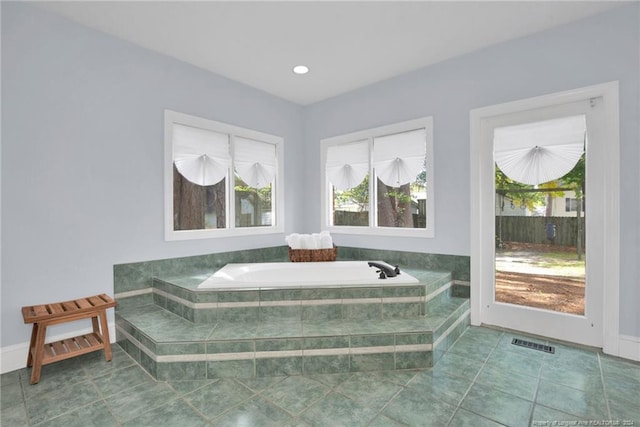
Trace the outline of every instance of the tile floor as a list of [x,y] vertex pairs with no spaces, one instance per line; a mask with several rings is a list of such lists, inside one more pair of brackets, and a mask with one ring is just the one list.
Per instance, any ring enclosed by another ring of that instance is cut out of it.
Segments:
[[148,375],[118,346],[114,346],[114,357],[111,363],[104,362],[101,353],[95,353],[44,367],[40,384],[28,385],[29,371],[24,369],[1,375],[1,426],[274,426],[485,426],[640,425],[640,365],[587,350],[554,343],[557,352],[550,354],[511,345],[514,334],[485,328],[468,329],[433,369],[263,378],[157,382]]

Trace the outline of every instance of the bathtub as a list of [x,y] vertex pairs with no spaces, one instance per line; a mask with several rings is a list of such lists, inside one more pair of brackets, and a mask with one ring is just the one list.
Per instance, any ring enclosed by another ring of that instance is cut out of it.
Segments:
[[358,286],[372,285],[385,286],[397,284],[415,284],[419,283],[418,279],[403,271],[398,276],[379,279],[376,269],[368,266],[368,261],[335,261],[329,262],[289,263],[285,262],[269,263],[258,263],[228,264],[198,285],[198,289],[262,289],[315,287]]

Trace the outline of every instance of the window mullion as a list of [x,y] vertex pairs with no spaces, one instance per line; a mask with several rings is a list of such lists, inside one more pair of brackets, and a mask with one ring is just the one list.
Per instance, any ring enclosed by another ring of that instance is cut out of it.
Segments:
[[237,228],[235,210],[235,153],[234,149],[235,139],[235,134],[229,134],[229,150],[231,158],[231,163],[230,170],[228,173],[228,182],[226,194],[226,202],[228,219],[227,222],[227,228],[232,229]]
[[373,137],[368,138],[369,146],[369,228],[377,228],[377,185],[376,180],[374,175],[373,158],[374,158],[373,153],[374,148],[373,145]]

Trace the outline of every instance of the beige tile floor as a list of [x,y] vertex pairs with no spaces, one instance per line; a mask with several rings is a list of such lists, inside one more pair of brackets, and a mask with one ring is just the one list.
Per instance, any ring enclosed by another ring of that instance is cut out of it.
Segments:
[[197,381],[156,382],[118,346],[114,346],[114,359],[107,364],[99,352],[44,367],[40,384],[29,385],[29,371],[24,369],[1,375],[1,426],[8,426],[292,426],[485,426],[640,425],[640,364],[611,357],[602,353],[555,343],[555,355],[511,345],[513,333],[474,327],[468,329],[432,369],[240,379],[216,379]]

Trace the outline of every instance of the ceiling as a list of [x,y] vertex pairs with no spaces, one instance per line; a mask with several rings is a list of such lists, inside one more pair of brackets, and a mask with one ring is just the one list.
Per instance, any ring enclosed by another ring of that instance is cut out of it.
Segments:
[[[38,5],[85,25],[194,65],[301,105],[308,105],[373,83],[498,43],[544,30],[593,15],[622,4],[614,1],[536,1],[532,2],[442,1],[357,1],[347,2],[325,1],[173,1],[144,1],[132,2],[110,1],[76,1],[60,2],[46,1]],[[292,74],[292,67],[299,64],[307,65],[311,71],[303,76]]]

